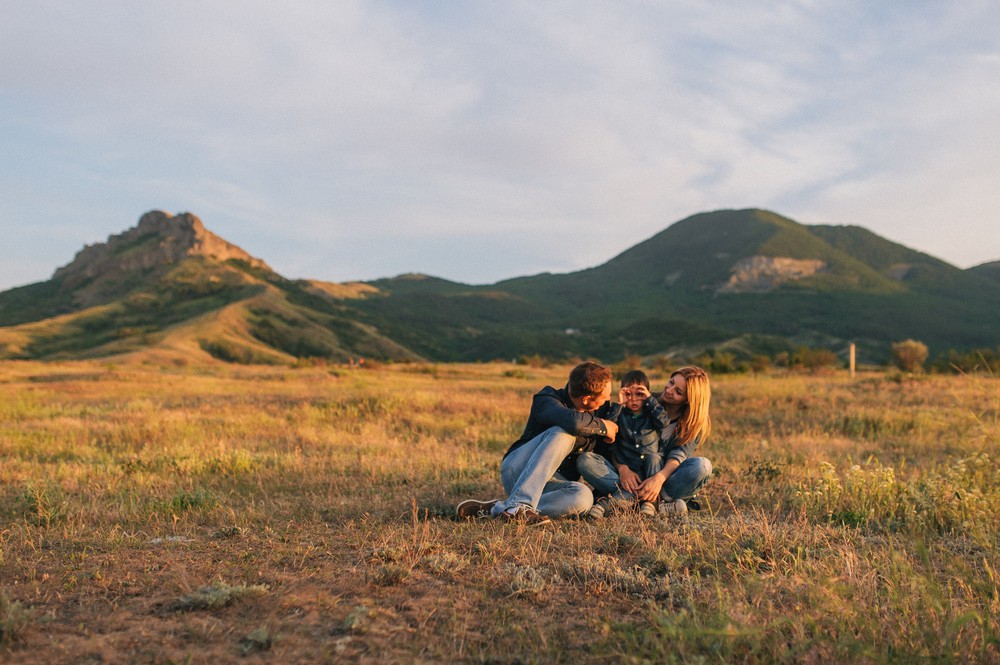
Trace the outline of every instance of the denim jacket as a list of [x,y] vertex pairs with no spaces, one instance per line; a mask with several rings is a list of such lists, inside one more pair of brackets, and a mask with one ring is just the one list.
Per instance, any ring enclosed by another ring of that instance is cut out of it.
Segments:
[[639,472],[646,466],[646,457],[653,455],[662,455],[661,433],[669,437],[673,430],[670,419],[665,410],[654,396],[649,396],[643,404],[642,411],[637,416],[627,409],[622,409],[617,421],[619,428],[611,459],[614,463],[625,464],[634,471]]

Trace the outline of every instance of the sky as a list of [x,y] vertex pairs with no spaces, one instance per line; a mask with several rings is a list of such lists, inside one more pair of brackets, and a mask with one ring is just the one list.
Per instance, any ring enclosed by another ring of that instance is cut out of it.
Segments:
[[212,231],[265,261],[285,277],[349,282],[419,272],[476,285],[541,272],[566,272],[596,266],[691,214],[725,208],[767,208],[804,224],[855,224],[963,268],[1000,258],[1000,3],[994,0],[778,1],[492,1],[488,2],[179,0],[169,2],[0,0],[0,290],[47,279],[82,248],[134,226],[145,211],[192,212]]

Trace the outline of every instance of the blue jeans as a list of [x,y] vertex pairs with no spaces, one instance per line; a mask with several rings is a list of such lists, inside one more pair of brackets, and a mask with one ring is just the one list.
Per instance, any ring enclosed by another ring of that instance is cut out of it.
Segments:
[[[660,499],[666,501],[691,498],[711,477],[712,465],[706,457],[692,457],[684,460],[665,482],[660,493]],[[577,461],[577,468],[583,478],[594,487],[595,494],[599,496],[609,495],[614,498],[634,500],[636,496],[619,488],[620,477],[615,466],[604,457],[595,453],[589,452],[580,455]]]
[[550,517],[555,517],[585,513],[593,505],[593,492],[581,482],[568,481],[555,471],[574,448],[576,437],[560,428],[552,427],[519,447],[504,458],[501,464],[501,480],[508,497],[493,507],[492,513],[495,517],[505,510],[527,505]]

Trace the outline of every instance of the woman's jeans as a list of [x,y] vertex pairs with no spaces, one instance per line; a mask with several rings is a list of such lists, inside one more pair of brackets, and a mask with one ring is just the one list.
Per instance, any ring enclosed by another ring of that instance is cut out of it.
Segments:
[[585,513],[593,505],[593,492],[581,482],[568,481],[557,473],[558,467],[573,450],[576,440],[575,436],[558,427],[552,427],[519,447],[504,458],[501,464],[501,480],[508,497],[493,507],[492,514],[496,516],[506,509],[515,509],[523,505],[535,508],[543,514],[552,517]]
[[[693,457],[684,460],[665,482],[660,492],[660,499],[666,501],[690,498],[709,480],[713,467],[707,458]],[[595,453],[589,452],[580,455],[577,461],[577,468],[583,478],[594,487],[594,494],[598,496],[610,495],[614,498],[634,500],[636,496],[619,488],[620,479],[616,467],[604,457]]]

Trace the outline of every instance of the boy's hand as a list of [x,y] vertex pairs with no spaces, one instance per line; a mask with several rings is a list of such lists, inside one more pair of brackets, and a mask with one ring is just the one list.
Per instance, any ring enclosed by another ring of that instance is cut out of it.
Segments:
[[634,396],[644,400],[648,399],[651,395],[650,391],[644,386],[640,384],[638,384],[631,387]]
[[605,419],[602,419],[605,425],[606,430],[606,434],[604,435],[604,439],[609,442],[613,442],[617,438],[618,428],[617,423],[613,421]]
[[623,404],[627,403],[632,398],[637,398],[644,402],[651,394],[650,391],[644,386],[640,384],[636,384],[630,386],[621,388],[619,392],[619,402]]
[[639,474],[633,471],[626,465],[623,464],[618,466],[619,480],[620,487],[625,491],[630,493],[635,494],[642,482]]

